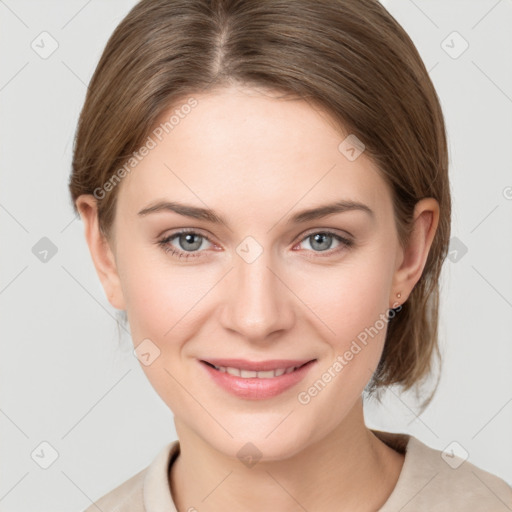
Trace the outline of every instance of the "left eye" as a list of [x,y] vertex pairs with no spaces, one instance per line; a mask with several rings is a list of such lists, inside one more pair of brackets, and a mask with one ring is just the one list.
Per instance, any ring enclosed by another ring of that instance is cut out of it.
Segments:
[[353,245],[352,241],[348,239],[329,231],[317,231],[309,234],[301,240],[301,243],[307,240],[310,240],[310,246],[315,249],[314,252],[323,252],[328,251],[331,247],[333,239],[339,242],[340,246],[339,246],[333,250],[328,252],[328,255],[331,255],[345,248],[349,248]]
[[[166,253],[171,253],[172,256],[179,258],[187,258],[200,256],[199,251],[204,241],[210,242],[209,238],[194,231],[190,231],[186,230],[175,233],[166,237],[158,242],[158,243]],[[301,243],[311,239],[310,245],[314,252],[327,252],[327,256],[340,251],[353,245],[353,241],[330,231],[316,231],[309,234],[302,238]],[[340,246],[330,251],[333,239],[339,242]],[[170,243],[177,238],[180,246],[185,250],[177,248]]]

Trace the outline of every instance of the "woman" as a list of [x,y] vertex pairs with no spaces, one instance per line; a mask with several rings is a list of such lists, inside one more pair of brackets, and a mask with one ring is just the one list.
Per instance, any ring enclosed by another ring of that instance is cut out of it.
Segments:
[[91,255],[109,302],[127,315],[137,357],[152,386],[173,412],[178,440],[166,446],[152,463],[86,510],[144,511],[295,510],[352,511],[509,510],[512,506],[512,489],[501,479],[451,454],[434,450],[412,436],[368,429],[364,422],[362,393],[377,394],[391,384],[420,389],[438,356],[437,329],[440,272],[449,247],[451,207],[445,127],[436,91],[410,38],[378,2],[371,0],[181,0],[143,0],[132,9],[110,38],[90,84],[76,136],[70,189],[73,203],[82,218]]

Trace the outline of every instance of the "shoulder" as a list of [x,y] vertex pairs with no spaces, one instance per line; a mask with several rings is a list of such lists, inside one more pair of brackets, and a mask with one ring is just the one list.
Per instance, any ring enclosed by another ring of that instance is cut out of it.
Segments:
[[148,466],[97,500],[82,512],[98,512],[99,509],[103,512],[140,512],[144,511],[143,498],[143,489],[145,477],[148,471]]
[[170,465],[179,452],[179,444],[177,440],[163,447],[152,463],[92,503],[84,512],[120,512],[145,512],[149,510],[148,505],[156,510],[174,510],[168,480],[168,470]]
[[389,512],[397,510],[404,512],[419,512],[428,511],[445,512],[462,509],[466,512],[478,512],[482,511],[505,512],[512,510],[512,487],[499,477],[480,468],[458,456],[450,449],[443,451],[430,447],[411,435],[408,440],[403,468],[395,488],[385,505],[379,512]]

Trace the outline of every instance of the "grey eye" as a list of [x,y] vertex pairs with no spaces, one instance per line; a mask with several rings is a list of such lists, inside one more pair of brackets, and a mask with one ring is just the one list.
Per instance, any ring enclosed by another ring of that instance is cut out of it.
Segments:
[[186,233],[182,234],[179,234],[177,238],[179,243],[180,248],[186,251],[194,251],[199,249],[203,241],[203,237],[201,235],[194,233]]
[[333,239],[333,235],[326,233],[320,232],[309,236],[305,239],[312,240],[310,244],[312,248],[316,250],[323,251],[330,249],[332,244]]

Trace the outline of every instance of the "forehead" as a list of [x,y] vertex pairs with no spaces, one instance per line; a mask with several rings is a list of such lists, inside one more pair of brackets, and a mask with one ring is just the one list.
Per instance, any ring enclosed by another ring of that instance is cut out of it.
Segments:
[[[213,93],[192,95],[177,103],[162,115],[150,136],[152,146],[123,181],[119,199],[119,208],[128,207],[138,211],[155,199],[169,199],[225,211],[227,217],[243,212],[260,214],[277,207],[284,211],[299,203],[301,207],[343,199],[365,202],[374,210],[389,208],[390,197],[387,185],[373,163],[363,152],[354,160],[350,160],[340,148],[348,133],[336,125],[325,112],[302,100],[281,99],[269,91],[235,87]],[[180,108],[184,105],[191,104],[190,97],[196,102],[194,108]]]

